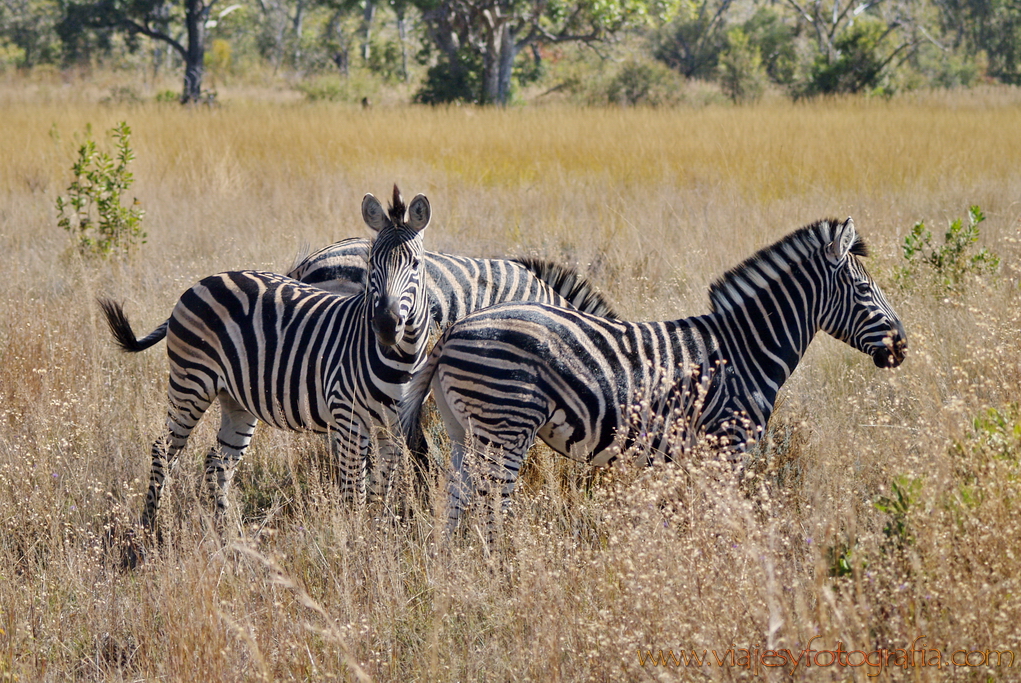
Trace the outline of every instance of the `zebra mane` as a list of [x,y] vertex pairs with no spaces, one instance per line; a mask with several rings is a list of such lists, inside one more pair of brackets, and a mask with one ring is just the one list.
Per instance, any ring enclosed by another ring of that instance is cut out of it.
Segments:
[[[835,230],[844,223],[836,219],[824,219],[798,229],[775,243],[760,250],[737,266],[729,270],[710,285],[709,294],[712,311],[717,312],[722,309],[731,309],[734,301],[739,302],[769,281],[774,281],[781,277],[782,273],[810,258],[833,241]],[[850,248],[850,253],[863,257],[868,255],[868,248],[859,235]]]
[[525,257],[512,260],[522,265],[567,300],[580,311],[607,318],[618,318],[617,314],[599,291],[594,288],[590,282],[573,268],[541,259]]
[[388,209],[389,218],[394,226],[400,226],[405,224],[405,220],[406,206],[400,191],[395,182],[393,189],[393,195],[391,203]]
[[299,244],[298,249],[292,261],[290,266],[286,272],[289,273],[294,272],[297,268],[305,263],[312,255],[310,242],[304,241]]

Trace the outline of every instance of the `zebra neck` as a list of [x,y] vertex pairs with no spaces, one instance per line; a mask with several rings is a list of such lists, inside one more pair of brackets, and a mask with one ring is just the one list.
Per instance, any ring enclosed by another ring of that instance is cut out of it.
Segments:
[[810,290],[802,289],[804,296],[793,296],[778,283],[776,287],[761,290],[709,315],[714,320],[719,340],[721,356],[737,371],[761,378],[760,387],[770,404],[783,384],[793,373],[819,328],[816,298]]
[[405,327],[405,332],[397,347],[403,355],[407,356],[409,362],[415,363],[424,353],[428,342],[432,319],[428,289],[424,284],[420,282],[415,297],[415,302],[409,314]]

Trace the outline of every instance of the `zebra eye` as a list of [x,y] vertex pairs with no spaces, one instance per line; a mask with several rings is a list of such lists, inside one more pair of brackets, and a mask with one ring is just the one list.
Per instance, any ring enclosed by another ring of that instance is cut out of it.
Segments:
[[420,260],[419,258],[415,258],[412,263],[412,267],[416,269],[420,268]]

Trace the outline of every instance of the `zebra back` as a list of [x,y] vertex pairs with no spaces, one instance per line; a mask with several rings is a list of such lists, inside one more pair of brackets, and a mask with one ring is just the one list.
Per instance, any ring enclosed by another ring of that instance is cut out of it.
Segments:
[[[539,259],[480,259],[425,251],[424,262],[429,277],[427,282],[433,322],[441,330],[456,320],[484,307],[508,301],[532,301],[573,308],[604,317],[616,317],[615,312],[602,295],[585,278],[572,268]],[[365,267],[368,250],[367,241],[360,238],[350,238],[325,247],[311,254],[291,269],[288,276],[337,294],[350,296],[365,289]]]

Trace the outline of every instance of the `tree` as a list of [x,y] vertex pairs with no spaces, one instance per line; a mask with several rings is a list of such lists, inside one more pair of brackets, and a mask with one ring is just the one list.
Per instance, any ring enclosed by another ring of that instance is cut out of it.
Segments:
[[428,35],[440,55],[440,62],[430,69],[424,86],[416,99],[428,103],[457,100],[503,105],[509,101],[514,63],[518,54],[526,47],[572,41],[594,44],[611,36],[624,27],[646,16],[649,6],[647,0],[620,0],[609,2],[602,0],[412,0],[421,11]]
[[953,48],[962,48],[973,55],[983,52],[988,60],[988,74],[1006,83],[1021,85],[1021,3],[1016,0],[934,0],[940,11],[944,32]]
[[812,74],[803,94],[811,94],[838,92],[858,92],[875,86],[889,65],[898,57],[914,48],[920,42],[909,29],[917,25],[911,13],[913,9],[908,2],[899,5],[895,0],[832,0],[829,6],[822,0],[785,0],[810,27],[819,53],[812,68]]
[[655,41],[654,56],[687,78],[709,78],[715,73],[719,57],[727,45],[726,26],[727,15],[732,5],[732,0],[688,0],[682,6],[675,19],[659,31]]
[[727,34],[727,49],[721,54],[719,62],[721,87],[724,93],[736,103],[757,100],[763,93],[766,76],[758,46],[751,44],[748,36],[741,27],[733,27]]
[[57,36],[54,32],[54,26],[59,17],[59,4],[54,0],[0,0],[0,37],[21,50],[19,61],[20,66],[31,67],[41,63],[54,62],[59,53]]
[[[204,73],[206,26],[216,0],[180,0],[181,5],[172,0],[92,0],[80,3],[71,1],[66,7],[62,25],[62,33],[68,35],[79,34],[88,29],[108,29],[125,32],[132,36],[141,35],[166,43],[180,55],[185,65],[184,83],[181,99],[182,103],[195,102],[202,100],[202,81]],[[185,45],[172,35],[172,25],[182,25],[187,38]]]

